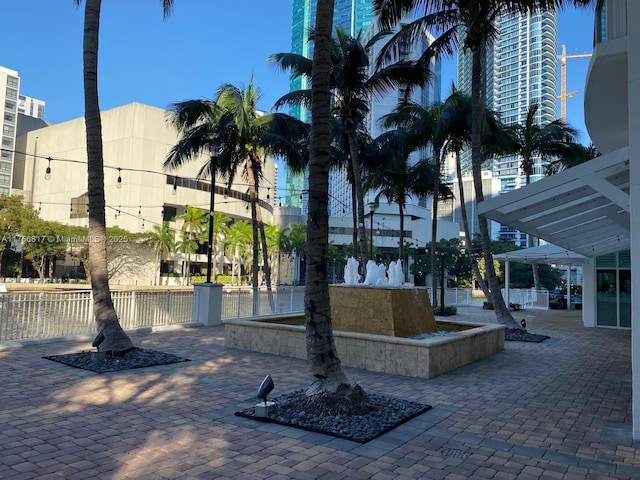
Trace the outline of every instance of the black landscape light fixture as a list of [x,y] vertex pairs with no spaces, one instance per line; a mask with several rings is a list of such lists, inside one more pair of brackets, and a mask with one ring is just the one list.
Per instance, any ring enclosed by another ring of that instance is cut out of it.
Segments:
[[525,319],[523,318],[520,323],[521,323],[522,328],[525,330],[526,330],[526,326],[527,324]]
[[105,340],[105,336],[103,331],[102,330],[98,332],[98,333],[92,342],[92,347],[99,349],[100,344]]
[[257,397],[262,400],[263,400],[265,405],[267,404],[267,396],[274,388],[274,383],[270,375],[266,375],[258,390]]
[[206,283],[211,283],[212,269],[213,247],[214,212],[215,190],[215,180],[217,165],[219,144],[215,141],[210,144],[210,176],[211,180],[210,185],[210,200],[209,223],[208,237],[207,260],[207,266]]

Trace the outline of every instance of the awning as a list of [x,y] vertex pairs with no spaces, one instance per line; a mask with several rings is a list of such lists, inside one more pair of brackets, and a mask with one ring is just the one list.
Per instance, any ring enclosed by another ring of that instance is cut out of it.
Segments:
[[630,248],[629,151],[625,147],[513,191],[478,203],[479,214],[568,250],[590,257],[611,253]]
[[547,244],[493,255],[494,260],[500,260],[531,264],[547,264],[570,265],[580,265],[587,262],[588,258],[581,254],[576,253],[561,247],[551,244]]

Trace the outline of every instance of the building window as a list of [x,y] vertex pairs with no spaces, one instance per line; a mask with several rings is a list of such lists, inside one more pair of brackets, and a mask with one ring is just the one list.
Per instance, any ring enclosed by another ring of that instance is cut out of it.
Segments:
[[4,137],[2,139],[2,147],[7,148],[12,148],[13,146],[13,140],[12,138]]
[[8,125],[4,125],[3,128],[3,134],[6,135],[13,135],[15,131],[15,128],[12,126]]
[[7,78],[7,85],[13,87],[17,89],[18,87],[18,81],[19,81],[17,77],[9,76]]
[[15,115],[12,113],[5,113],[4,117],[4,121],[11,124],[15,123]]
[[16,103],[8,100],[6,100],[5,103],[5,110],[12,112],[14,112],[16,109]]
[[[4,162],[0,162],[0,170],[5,171],[11,171],[12,168],[12,164],[10,163]],[[4,156],[3,157],[4,159]]]
[[17,90],[7,87],[6,92],[6,97],[14,100],[18,98],[18,95]]
[[71,199],[71,205],[70,218],[88,218],[88,209],[89,205],[88,192],[82,195]]

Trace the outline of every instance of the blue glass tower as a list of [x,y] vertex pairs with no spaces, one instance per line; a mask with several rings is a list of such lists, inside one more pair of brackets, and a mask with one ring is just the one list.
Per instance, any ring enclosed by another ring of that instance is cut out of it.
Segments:
[[[309,42],[309,29],[314,27],[316,10],[316,0],[293,0],[293,12],[291,36],[291,52],[311,58],[313,54],[312,46]],[[361,31],[365,32],[371,23],[373,15],[371,2],[366,0],[335,0],[334,15],[334,28],[339,26],[348,34],[355,36]],[[286,187],[285,204],[303,208],[303,192],[306,188],[306,176],[302,174],[297,174],[287,171],[286,180]],[[306,79],[302,78],[292,79],[290,86],[290,91],[294,91],[308,88]],[[289,113],[309,122],[309,112],[303,107],[292,107]]]

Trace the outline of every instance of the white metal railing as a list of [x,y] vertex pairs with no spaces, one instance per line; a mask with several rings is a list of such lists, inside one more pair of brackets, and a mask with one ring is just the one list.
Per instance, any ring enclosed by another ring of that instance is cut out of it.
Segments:
[[223,287],[221,311],[221,316],[223,319],[232,318],[240,318],[264,315],[276,314],[299,313],[304,312],[304,287],[279,287],[270,293],[265,290],[260,290],[254,304],[254,293],[250,290],[245,290],[237,288]]
[[[518,304],[521,308],[528,309],[549,309],[549,294],[547,290],[521,289],[509,289],[509,304]],[[504,299],[506,294],[503,288],[502,293]]]
[[[93,314],[92,291],[81,291],[51,292],[10,292],[0,294],[0,341],[34,338],[43,338],[91,333],[96,331]],[[192,322],[192,291],[147,292],[135,291],[112,292],[114,306],[122,327],[126,329],[185,323]]]
[[[91,290],[29,293],[23,292],[0,293],[0,341],[16,340],[34,338],[44,338],[92,333],[96,333]],[[126,329],[190,323],[192,319],[193,301],[193,291],[164,290],[160,291],[112,291],[112,298],[121,326]],[[304,313],[304,287],[275,287],[272,292],[261,289],[255,298],[251,290],[234,287],[222,287],[221,318],[243,318],[262,315]],[[548,291],[536,292],[530,289],[510,289],[510,303],[518,304],[523,308],[548,308]],[[464,306],[481,306],[486,299],[475,290],[456,288],[445,290],[445,305]]]

